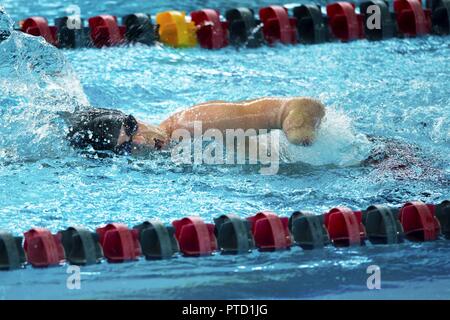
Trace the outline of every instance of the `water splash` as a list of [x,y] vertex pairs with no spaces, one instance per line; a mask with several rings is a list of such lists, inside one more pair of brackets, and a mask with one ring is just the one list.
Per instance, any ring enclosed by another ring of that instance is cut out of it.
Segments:
[[0,34],[7,35],[0,43],[0,160],[13,161],[27,161],[49,157],[57,157],[67,150],[66,142],[62,138],[66,129],[58,116],[59,111],[73,111],[76,107],[88,104],[88,100],[83,92],[82,87],[70,64],[59,50],[45,42],[44,38],[32,36],[13,30],[13,20],[0,8]]
[[10,36],[11,32],[13,29],[14,22],[13,21],[5,12],[3,7],[1,5],[0,7],[0,41],[2,41],[6,39]]
[[294,145],[288,142],[285,135],[280,135],[282,140],[280,144],[281,148],[281,156],[284,161],[289,162],[301,162],[317,166],[327,165],[346,166],[358,165],[369,155],[372,145],[365,135],[354,131],[351,118],[342,111],[329,107],[323,120],[318,133],[316,141],[313,145],[306,147]]

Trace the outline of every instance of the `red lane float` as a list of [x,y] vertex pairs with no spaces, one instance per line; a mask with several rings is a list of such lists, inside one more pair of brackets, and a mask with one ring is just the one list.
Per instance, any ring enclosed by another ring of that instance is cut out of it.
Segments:
[[278,217],[275,213],[268,211],[258,213],[254,216],[246,219],[251,222],[251,230],[255,241],[255,245],[261,250],[266,251],[278,250],[283,249],[287,249],[291,247],[293,242],[289,230],[289,219],[286,217]]
[[364,16],[356,14],[355,10],[355,6],[353,3],[345,2],[338,2],[327,5],[326,9],[329,20],[329,26],[331,34],[338,39],[342,41],[349,41],[364,38],[363,17]]
[[58,236],[56,235],[52,235],[49,230],[41,228],[34,228],[24,233],[24,250],[26,253],[27,260],[33,267],[42,268],[57,265],[64,261],[65,257],[64,249]]
[[396,19],[399,32],[405,36],[417,36],[431,33],[431,11],[426,9],[425,10],[422,8],[422,4],[420,0],[394,0],[393,7],[394,5],[394,11],[396,15]]
[[91,38],[93,42],[94,46],[100,48],[106,46],[112,46],[122,44],[124,41],[124,36],[126,32],[126,27],[118,25],[116,16],[106,15],[100,15],[98,16],[92,17],[88,20],[91,31]]
[[207,224],[199,217],[192,216],[173,221],[172,224],[175,228],[175,235],[178,241],[181,252],[187,256],[194,256],[209,255],[217,250],[217,241],[214,232],[215,228],[214,224]]
[[142,253],[138,237],[139,235],[138,230],[130,229],[124,224],[112,223],[101,228],[97,228],[96,231],[99,236],[99,241],[103,249],[104,256],[108,259],[109,262],[120,262],[133,260],[137,260]]
[[344,207],[338,207],[332,209],[324,215],[324,223],[327,228],[331,240],[334,245],[338,247],[349,246],[356,246],[363,245],[366,237],[366,232],[362,220],[362,215],[361,211],[352,211],[351,209]]
[[435,214],[435,206],[418,201],[407,202],[400,210],[399,218],[404,230],[405,237],[411,241],[432,241],[437,239],[440,234],[440,224]]
[[218,11],[210,9],[204,9],[202,10],[195,11],[190,14],[193,22],[194,22],[198,29],[197,34],[198,41],[201,47],[209,49],[219,49],[224,47],[228,45],[227,32],[227,23],[220,21],[220,14]]
[[55,46],[57,45],[57,28],[54,26],[49,26],[46,18],[40,17],[31,17],[21,21],[21,30],[26,33],[35,36],[41,36],[49,43]]
[[270,45],[276,42],[280,42],[284,44],[293,44],[297,43],[297,27],[296,29],[297,19],[295,18],[289,18],[287,9],[281,6],[272,6],[266,7],[259,9],[259,16],[263,24],[263,33],[266,40]]

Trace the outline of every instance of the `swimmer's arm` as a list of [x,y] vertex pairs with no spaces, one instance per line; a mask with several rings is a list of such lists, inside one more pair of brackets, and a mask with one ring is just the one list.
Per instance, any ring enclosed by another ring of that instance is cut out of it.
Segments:
[[324,109],[321,103],[308,98],[294,98],[286,99],[264,98],[255,100],[234,103],[222,102],[213,102],[201,104],[175,114],[170,117],[160,125],[170,135],[175,129],[185,129],[194,135],[194,122],[201,122],[203,132],[209,129],[217,129],[224,133],[229,129],[241,129],[245,130],[252,129],[258,130],[263,129],[282,129],[286,134],[289,141],[296,144],[308,144],[312,142],[317,123],[324,116]]

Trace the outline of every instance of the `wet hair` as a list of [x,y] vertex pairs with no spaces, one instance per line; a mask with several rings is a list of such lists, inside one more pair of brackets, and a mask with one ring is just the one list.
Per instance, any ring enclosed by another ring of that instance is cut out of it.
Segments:
[[117,110],[103,109],[90,109],[90,110],[74,114],[71,123],[67,137],[73,147],[80,148],[86,148],[90,146],[95,150],[110,150],[119,153],[121,152],[121,148],[117,146],[118,140],[122,126],[123,126],[127,135],[131,137],[136,132],[138,124],[136,119],[131,115],[127,115]]

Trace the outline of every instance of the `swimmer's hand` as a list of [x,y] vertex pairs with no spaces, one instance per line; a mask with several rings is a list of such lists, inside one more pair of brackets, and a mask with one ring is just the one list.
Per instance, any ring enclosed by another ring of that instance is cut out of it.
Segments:
[[291,108],[285,116],[282,122],[282,128],[289,142],[298,145],[308,146],[312,145],[316,138],[317,132],[325,112],[323,105],[319,102],[307,99],[308,106],[299,104]]
[[284,130],[284,131],[289,142],[296,145],[309,146],[311,146],[315,140],[316,136],[315,132],[311,129],[300,128],[296,128],[294,129]]

